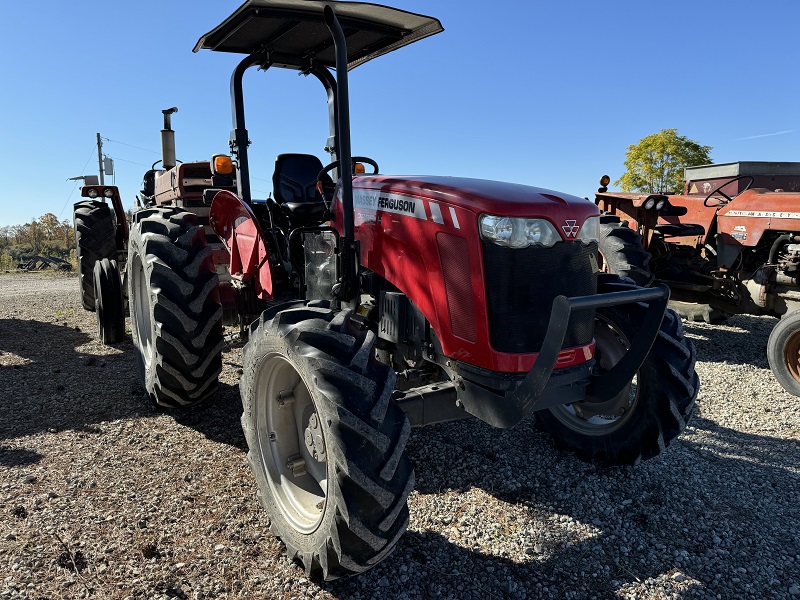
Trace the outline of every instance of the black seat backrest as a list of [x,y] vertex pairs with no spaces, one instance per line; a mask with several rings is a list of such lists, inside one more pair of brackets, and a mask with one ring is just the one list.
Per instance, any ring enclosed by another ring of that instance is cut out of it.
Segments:
[[146,172],[143,178],[142,187],[142,195],[148,198],[152,198],[155,194],[155,179],[156,171],[151,169]]
[[321,202],[322,198],[316,190],[316,183],[318,175],[323,168],[321,161],[316,156],[305,154],[290,153],[277,155],[273,180],[273,191],[275,199],[279,204]]

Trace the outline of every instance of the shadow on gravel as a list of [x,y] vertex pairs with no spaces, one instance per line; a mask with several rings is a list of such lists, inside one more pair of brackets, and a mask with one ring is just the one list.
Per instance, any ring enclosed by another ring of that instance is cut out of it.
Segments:
[[[743,468],[750,464],[758,471],[754,472],[763,478],[764,470],[796,470],[800,464],[800,440],[789,440],[747,433],[719,425],[715,421],[695,416],[690,424],[693,428],[707,432],[710,442],[702,444],[687,443],[687,446],[707,461],[722,461],[736,459],[744,461]],[[776,409],[776,419],[781,417]]]
[[246,452],[247,447],[240,421],[242,410],[242,404],[238,386],[221,383],[212,400],[200,407],[178,411],[171,411],[167,412],[176,422],[199,432],[209,439],[236,447]]
[[135,372],[134,349],[129,338],[114,347],[110,354],[99,355],[76,350],[93,340],[93,336],[71,327],[36,321],[9,319],[0,319],[0,420],[0,440],[7,440],[46,431],[84,430],[101,421],[132,417],[152,413],[145,404],[132,397]]
[[[374,569],[357,577],[320,584],[322,589],[342,600],[354,597],[369,598],[447,597],[497,599],[519,598],[525,592],[527,597],[564,598],[566,593],[577,588],[564,579],[562,570],[557,565],[564,562],[584,564],[590,551],[589,544],[581,544],[565,552],[560,552],[547,559],[518,562],[501,557],[471,550],[455,544],[437,532],[411,532],[405,534],[389,559]],[[602,598],[614,597],[615,588],[595,580],[583,588],[586,593],[590,591]],[[385,586],[387,580],[400,581],[406,576],[402,589]]]
[[[139,384],[135,351],[129,335],[108,354],[98,355],[75,350],[94,340],[95,336],[73,328],[35,321],[0,318],[0,441],[47,431],[53,433],[65,430],[72,430],[93,432],[92,425],[104,421],[158,415],[162,410],[150,403]],[[221,383],[217,392],[207,404],[195,408],[163,411],[178,423],[196,430],[212,440],[225,443],[245,450],[246,446],[240,423],[241,405],[238,387]],[[36,463],[41,456],[30,450],[13,450],[0,446],[0,465],[16,465]]]
[[769,369],[766,353],[768,338],[778,320],[772,318],[738,315],[728,319],[724,325],[716,326],[683,321],[685,331],[689,334],[696,346],[698,359],[705,362],[726,362],[732,364],[750,364],[760,368]]
[[[227,444],[246,452],[247,447],[241,425],[242,404],[238,386],[220,382],[218,389],[212,398],[207,402],[194,408],[175,411],[165,411],[170,415],[181,425],[192,428],[201,433],[210,440]],[[238,372],[241,366],[238,362],[233,361],[231,351],[244,345],[240,342],[227,346],[223,350],[223,374],[227,368]]]
[[[552,449],[549,438],[535,430],[530,420],[508,431],[493,430],[480,422],[453,423],[415,432],[410,443],[420,494],[464,493],[476,487],[526,513],[524,532],[515,520],[501,524],[501,535],[510,535],[525,546],[533,560],[519,563],[473,552],[438,535],[410,533],[400,543],[438,546],[450,567],[442,568],[434,561],[424,575],[445,583],[453,571],[484,574],[487,565],[508,572],[508,577],[527,590],[540,583],[560,598],[566,590],[580,590],[606,597],[622,585],[679,572],[700,581],[706,591],[732,598],[738,589],[753,597],[783,597],[790,582],[798,580],[794,556],[800,555],[800,511],[796,499],[800,493],[800,441],[746,433],[723,427],[707,419],[695,418],[691,425],[700,432],[690,441],[681,437],[660,457],[634,467],[604,467]],[[597,533],[588,539],[569,538],[567,522],[592,527]],[[452,527],[461,528],[456,514],[451,525],[433,524],[437,530]],[[509,590],[496,596],[515,596]],[[469,574],[464,585],[474,584]]]
[[0,445],[0,466],[9,467],[14,467],[25,466],[38,463],[42,458],[41,454],[31,450],[10,448]]

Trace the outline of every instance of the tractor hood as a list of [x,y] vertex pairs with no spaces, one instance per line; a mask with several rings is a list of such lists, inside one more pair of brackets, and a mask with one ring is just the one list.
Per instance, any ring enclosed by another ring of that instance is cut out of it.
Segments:
[[437,176],[401,176],[364,175],[353,178],[354,197],[367,190],[390,194],[395,198],[399,196],[436,201],[476,213],[516,217],[545,217],[554,222],[568,218],[577,219],[580,224],[588,217],[599,213],[598,207],[586,199],[545,189],[519,184],[469,178]]

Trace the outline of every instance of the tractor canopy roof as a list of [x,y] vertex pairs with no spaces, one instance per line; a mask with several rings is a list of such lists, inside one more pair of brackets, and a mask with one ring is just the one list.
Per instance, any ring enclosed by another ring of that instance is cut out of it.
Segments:
[[377,4],[358,2],[340,2],[316,0],[248,0],[229,17],[210,32],[201,37],[194,48],[195,53],[201,49],[244,54],[268,53],[271,65],[304,70],[313,64],[335,67],[335,49],[331,34],[325,23],[323,12],[326,4],[332,7],[347,37],[348,71],[372,59],[442,31],[443,27],[437,19]]
[[777,162],[755,161],[741,161],[735,162],[712,164],[689,167],[684,168],[686,181],[742,176],[746,175],[755,176],[779,176],[783,175],[800,176],[800,162]]

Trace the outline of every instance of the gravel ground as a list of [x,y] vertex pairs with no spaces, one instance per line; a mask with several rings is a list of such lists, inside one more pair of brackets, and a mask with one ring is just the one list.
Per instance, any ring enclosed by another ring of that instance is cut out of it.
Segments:
[[726,326],[686,325],[699,350],[699,412],[688,429],[661,457],[633,468],[602,468],[556,451],[530,420],[509,431],[495,430],[474,420],[415,430],[409,451],[416,465],[417,488],[410,498],[411,525],[391,557],[361,577],[321,585],[308,581],[268,531],[268,518],[258,505],[245,457],[238,391],[241,347],[225,351],[221,390],[213,404],[193,412],[163,413],[149,405],[138,386],[131,337],[114,349],[96,342],[94,315],[81,309],[75,277],[0,274],[0,598],[480,598],[799,598],[800,587],[800,401],[782,391],[769,372],[764,350],[774,318],[735,317]]

